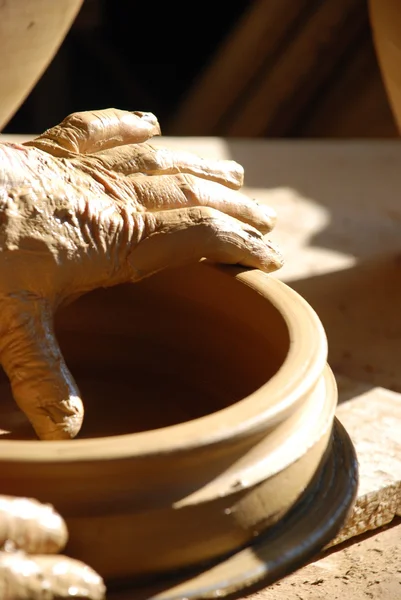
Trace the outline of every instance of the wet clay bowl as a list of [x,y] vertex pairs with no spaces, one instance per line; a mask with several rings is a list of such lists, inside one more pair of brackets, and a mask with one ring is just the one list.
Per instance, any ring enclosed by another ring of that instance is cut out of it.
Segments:
[[57,332],[65,357],[81,388],[86,406],[86,420],[80,439],[63,442],[43,442],[16,439],[30,434],[30,430],[13,404],[5,378],[2,385],[2,427],[12,432],[0,440],[1,489],[3,493],[33,496],[54,504],[66,519],[71,533],[67,553],[87,562],[108,580],[149,575],[194,565],[236,550],[279,520],[291,508],[311,481],[329,444],[337,397],[335,384],[326,363],[327,347],[323,328],[311,307],[288,286],[255,270],[213,266],[203,263],[189,268],[166,271],[140,283],[92,293],[75,302],[58,315]]
[[0,131],[11,118],[28,95],[53,58],[59,48],[72,24],[84,0],[5,0],[0,3],[0,86],[1,92],[0,115]]

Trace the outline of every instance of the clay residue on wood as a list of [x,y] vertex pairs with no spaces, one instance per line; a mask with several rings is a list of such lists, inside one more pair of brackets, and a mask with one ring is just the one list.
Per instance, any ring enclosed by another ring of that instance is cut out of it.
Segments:
[[401,523],[385,530],[381,530],[374,535],[331,553],[317,561],[301,569],[292,575],[256,594],[250,596],[248,600],[340,600],[344,599],[355,600],[394,600],[401,597],[401,547],[399,542],[401,538]]

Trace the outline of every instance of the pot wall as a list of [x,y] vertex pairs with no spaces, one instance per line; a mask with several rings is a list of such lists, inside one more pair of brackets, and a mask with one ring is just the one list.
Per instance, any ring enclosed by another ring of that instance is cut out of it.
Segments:
[[[326,366],[327,346],[323,329],[314,311],[288,286],[257,271],[200,265],[163,273],[135,285],[97,291],[82,298],[60,313],[56,330],[69,366],[80,384],[88,383],[84,397],[88,437],[65,442],[39,442],[5,438],[0,443],[1,492],[14,495],[30,495],[54,505],[66,519],[70,532],[69,553],[93,566],[106,578],[132,577],[187,566],[236,549],[287,512],[309,483],[320,462],[330,436],[337,396],[335,384]],[[18,423],[19,413],[9,402],[9,424]],[[17,427],[13,434],[16,439],[21,432]]]

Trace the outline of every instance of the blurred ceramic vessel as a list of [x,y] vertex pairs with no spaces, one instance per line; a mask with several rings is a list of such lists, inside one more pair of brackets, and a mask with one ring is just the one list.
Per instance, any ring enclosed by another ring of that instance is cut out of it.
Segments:
[[84,0],[7,0],[0,3],[0,86],[1,92],[0,115],[0,132],[24,101],[55,55],[72,24]]
[[401,131],[401,3],[397,0],[369,0],[370,20],[379,64],[389,100],[399,131]]

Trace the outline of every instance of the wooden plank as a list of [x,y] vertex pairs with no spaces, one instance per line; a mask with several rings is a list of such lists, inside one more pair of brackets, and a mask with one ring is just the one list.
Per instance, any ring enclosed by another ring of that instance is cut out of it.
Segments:
[[329,553],[286,578],[254,595],[248,596],[248,600],[398,600],[401,596],[401,547],[400,543],[401,535],[401,524],[362,539],[355,543]]
[[[343,597],[355,600],[394,600],[401,597],[401,524],[398,518],[401,513],[401,395],[381,388],[366,389],[366,384],[337,374],[340,398],[352,398],[338,406],[337,415],[353,439],[359,459],[360,481],[357,502],[340,534],[327,547],[318,559],[282,580],[253,595],[248,596],[249,600],[331,600]],[[368,537],[361,535],[376,529],[376,534]],[[390,524],[394,525],[390,528],[385,528]]]
[[366,34],[359,42],[339,67],[338,71],[327,86],[307,108],[307,114],[303,114],[295,131],[295,135],[303,137],[331,137],[335,138],[364,137],[398,137],[398,133],[394,118],[392,114],[378,66],[371,36]]
[[[256,90],[252,89],[242,107],[238,107],[236,115],[222,134],[234,137],[248,137],[270,135],[269,128],[273,126],[277,114],[285,108],[286,111],[298,111],[305,106],[319,84],[322,77],[326,78],[342,51],[354,38],[364,21],[363,14],[367,23],[365,3],[361,0],[328,0],[322,2],[304,23],[302,28],[271,68],[266,69]],[[281,135],[276,127],[274,135]]]
[[275,55],[276,50],[282,44],[305,10],[313,7],[310,0],[255,0],[240,20],[237,26],[224,42],[211,62],[195,83],[166,130],[171,135],[214,135],[219,122],[233,105],[264,64]]
[[[320,106],[322,94],[326,94],[331,98],[332,90],[336,88],[337,79],[342,76],[353,56],[358,50],[362,40],[370,40],[370,32],[367,12],[365,7],[358,2],[355,6],[350,5],[348,14],[344,16],[344,24],[333,23],[333,28],[329,28],[327,36],[327,47],[316,50],[316,61],[305,79],[301,79],[299,84],[294,86],[293,92],[281,103],[269,122],[265,134],[271,137],[297,137],[297,127],[304,122],[304,114],[312,115]],[[375,77],[380,80],[380,76],[375,69],[375,55],[369,52],[369,67]],[[365,137],[372,133],[371,120],[365,118],[364,123]],[[341,96],[341,106],[348,106],[348,96]],[[304,132],[303,137],[309,137],[308,132]],[[319,135],[325,137],[324,129]],[[356,114],[357,123],[361,121]],[[349,124],[352,132],[352,120]],[[386,106],[386,100],[382,103]],[[358,87],[355,82],[354,87]]]
[[337,411],[337,416],[348,432],[356,448],[359,465],[359,487],[357,501],[343,529],[331,543],[329,547],[371,530],[380,528],[389,523],[397,516],[401,516],[401,394],[377,387],[361,393],[355,392],[361,384],[338,374],[337,378],[341,392],[354,397],[350,400],[339,405]]

